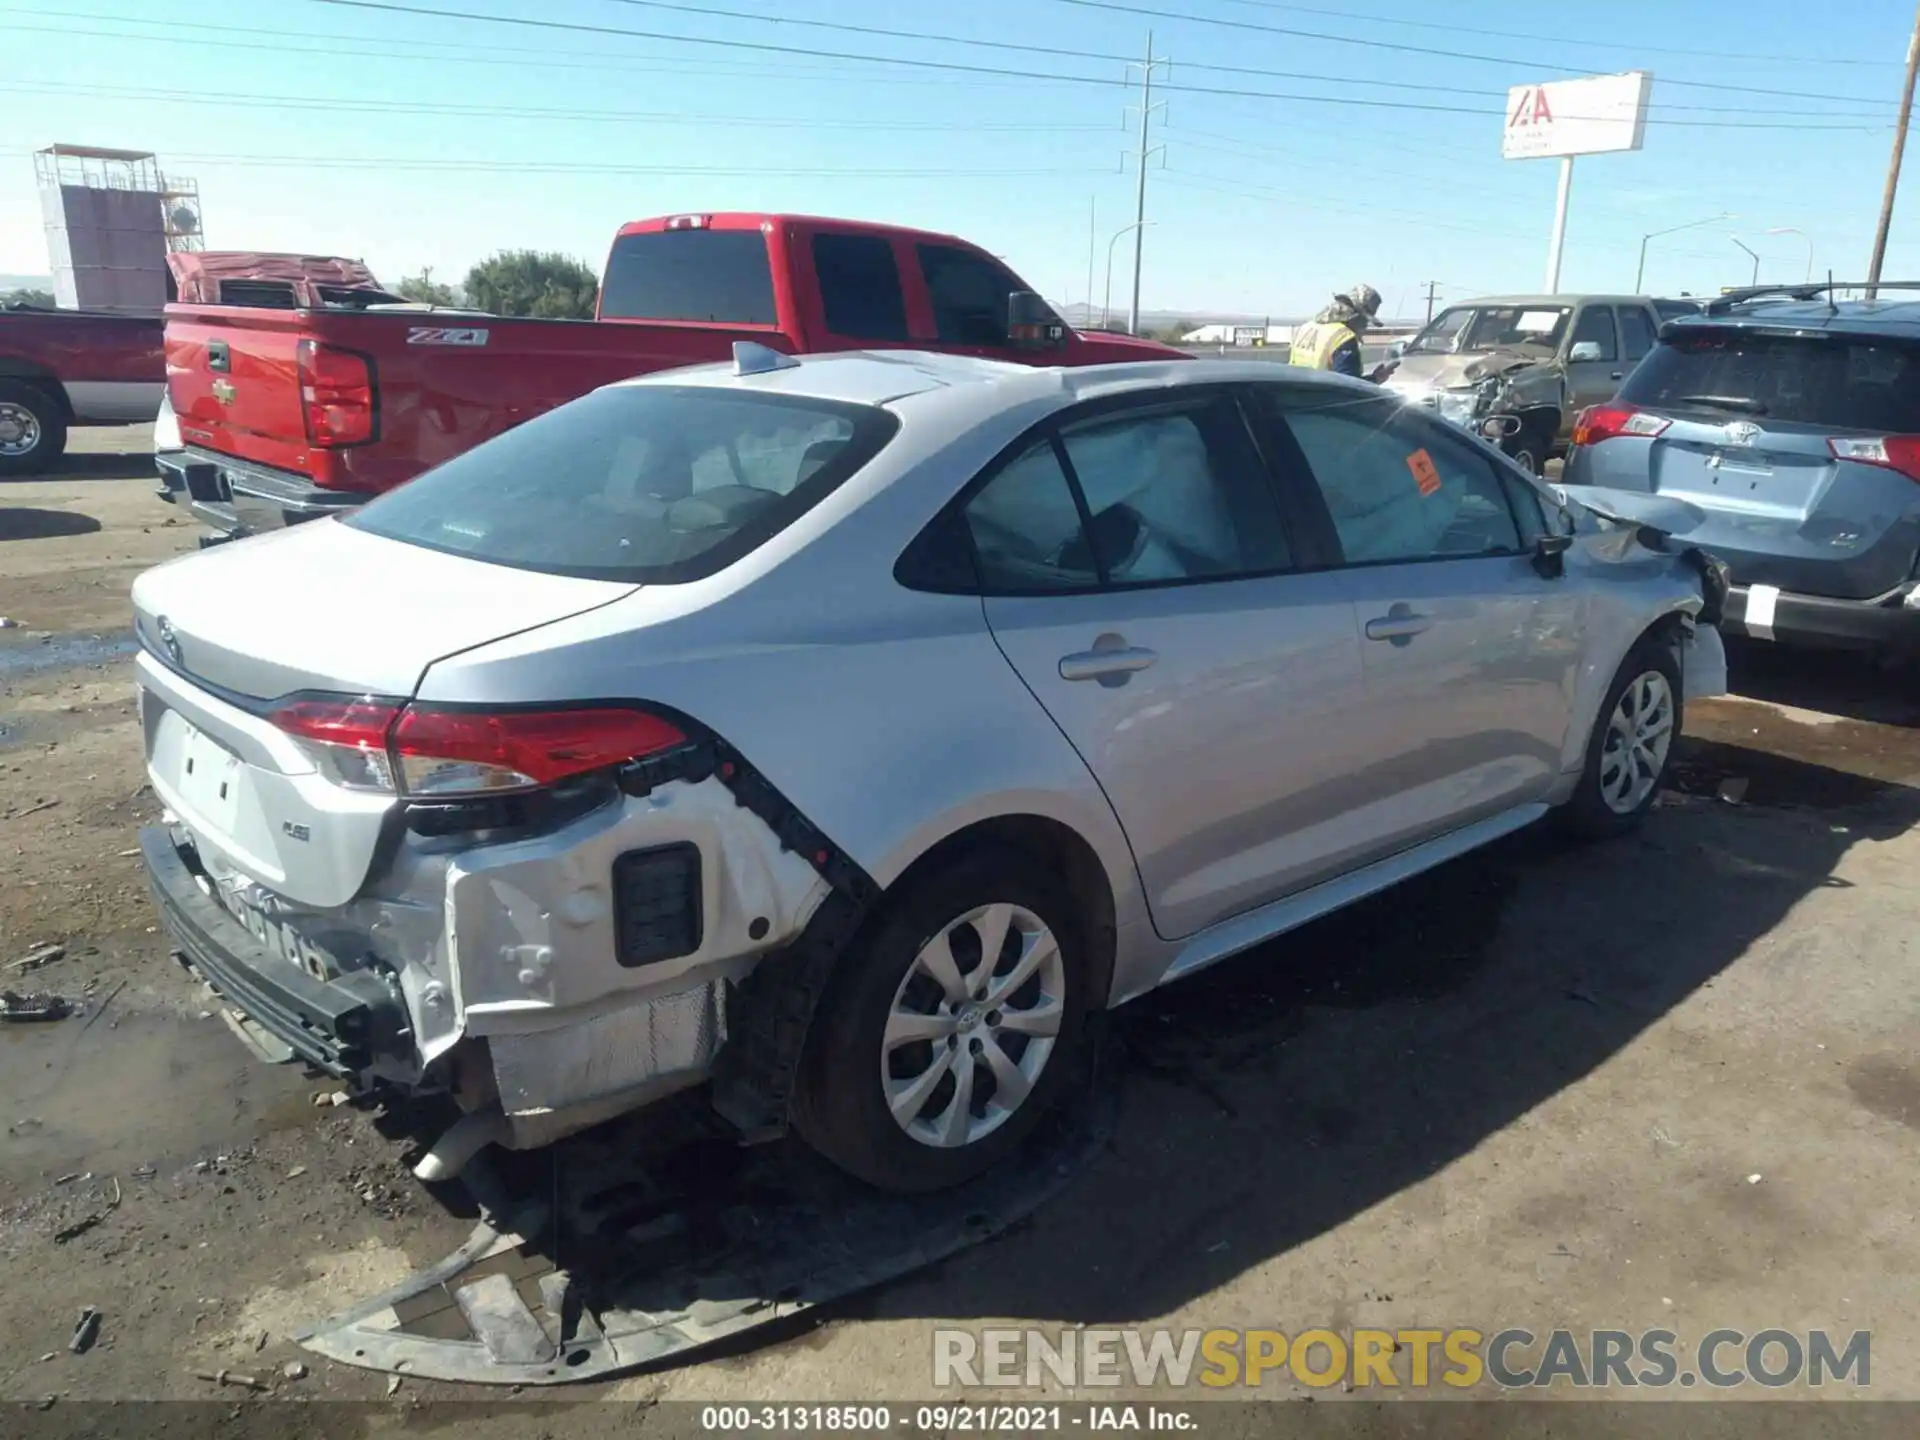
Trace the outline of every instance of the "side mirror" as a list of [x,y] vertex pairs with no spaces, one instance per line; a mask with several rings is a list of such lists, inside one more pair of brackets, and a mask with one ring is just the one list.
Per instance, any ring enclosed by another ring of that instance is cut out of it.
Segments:
[[1564,535],[1542,535],[1536,540],[1532,560],[1533,568],[1545,579],[1556,579],[1564,575],[1564,556],[1573,543],[1571,537]]
[[1597,362],[1602,359],[1602,349],[1599,343],[1594,341],[1580,341],[1573,345],[1569,353],[1569,360],[1573,363],[1586,363]]
[[1017,348],[1038,350],[1056,348],[1066,343],[1066,324],[1038,294],[1026,291],[1015,291],[1009,296],[1007,333],[1009,344]]

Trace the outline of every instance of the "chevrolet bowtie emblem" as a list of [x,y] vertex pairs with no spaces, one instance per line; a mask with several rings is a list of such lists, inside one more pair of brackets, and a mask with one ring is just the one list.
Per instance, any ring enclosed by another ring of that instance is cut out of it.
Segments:
[[223,405],[230,405],[235,397],[236,391],[234,386],[229,380],[219,379],[212,383],[211,390],[216,400]]

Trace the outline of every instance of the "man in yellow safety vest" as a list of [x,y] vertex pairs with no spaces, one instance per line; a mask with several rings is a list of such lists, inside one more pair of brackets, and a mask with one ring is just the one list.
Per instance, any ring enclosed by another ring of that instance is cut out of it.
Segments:
[[1362,339],[1367,329],[1374,324],[1382,300],[1376,288],[1360,283],[1339,294],[1311,322],[1296,329],[1291,340],[1291,365],[1328,370],[1357,377],[1362,376]]

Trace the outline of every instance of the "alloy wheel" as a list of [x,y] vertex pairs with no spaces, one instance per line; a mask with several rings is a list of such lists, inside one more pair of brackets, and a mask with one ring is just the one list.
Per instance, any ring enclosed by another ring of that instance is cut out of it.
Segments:
[[1600,761],[1598,786],[1605,805],[1616,814],[1631,814],[1644,804],[1661,776],[1674,735],[1675,715],[1674,697],[1667,677],[1656,670],[1648,670],[1627,683],[1609,719]]
[[1066,969],[1057,938],[1042,919],[1019,905],[996,903],[976,908],[950,922],[922,946],[894,994],[881,1042],[880,1079],[889,1113],[911,1139],[932,1147],[953,1148],[975,1143],[1002,1126],[1029,1098],[1052,1054],[1064,1015]]

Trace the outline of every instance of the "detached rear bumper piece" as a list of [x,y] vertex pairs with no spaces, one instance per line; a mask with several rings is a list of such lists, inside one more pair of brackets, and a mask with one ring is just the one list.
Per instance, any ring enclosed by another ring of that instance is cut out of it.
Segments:
[[184,963],[230,1007],[288,1047],[299,1059],[358,1088],[370,1088],[375,1061],[383,1053],[407,1053],[408,1018],[400,997],[373,971],[355,971],[332,981],[315,978],[274,953],[203,891],[166,827],[143,827],[139,843],[157,909],[172,943]]
[[322,489],[305,476],[259,466],[211,451],[190,447],[184,450],[157,453],[155,458],[161,481],[161,498],[184,504],[195,516],[220,533],[235,538],[357,508],[370,497],[361,493]]
[[1850,600],[1788,592],[1765,586],[1736,585],[1731,588],[1721,626],[1723,633],[1811,646],[1902,651],[1920,649],[1920,609],[1906,603],[1911,586],[1904,586],[1888,595],[1865,600]]

